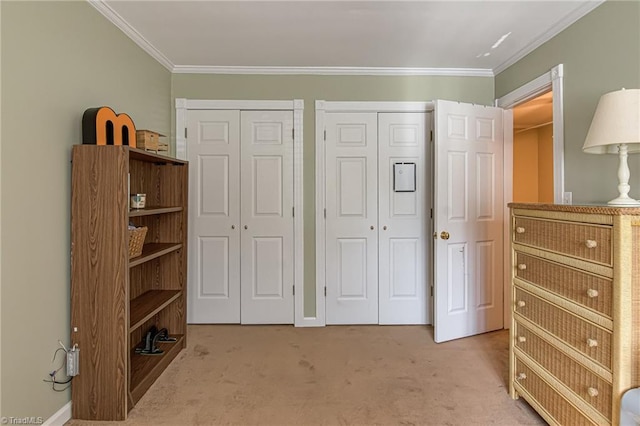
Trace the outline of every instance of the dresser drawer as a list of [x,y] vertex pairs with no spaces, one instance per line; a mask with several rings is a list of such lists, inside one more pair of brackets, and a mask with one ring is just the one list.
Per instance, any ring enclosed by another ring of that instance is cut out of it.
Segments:
[[572,300],[579,304],[603,314],[611,319],[612,305],[612,280],[575,269],[523,253],[516,252],[515,275],[519,278],[541,287]]
[[553,346],[521,324],[516,323],[514,334],[515,338],[514,345],[534,360],[550,373],[572,390],[586,402],[591,405],[605,417],[611,421],[612,385]]
[[560,395],[543,380],[524,364],[521,360],[516,357],[514,375],[513,380],[531,395],[535,401],[547,411],[556,421],[559,425],[594,425],[582,413]]
[[515,292],[515,311],[584,354],[611,371],[611,345],[612,337],[611,333],[572,314],[558,307],[516,287]]
[[606,265],[612,265],[612,242],[611,227],[585,224],[538,219],[516,216],[514,226],[514,241],[518,243],[548,250]]

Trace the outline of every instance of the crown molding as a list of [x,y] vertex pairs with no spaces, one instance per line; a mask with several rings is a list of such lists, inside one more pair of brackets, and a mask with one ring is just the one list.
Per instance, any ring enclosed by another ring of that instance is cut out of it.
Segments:
[[358,75],[381,76],[453,76],[476,77],[495,77],[492,69],[437,68],[382,67],[283,67],[237,66],[188,66],[178,65],[173,67],[173,73],[180,74],[249,74],[272,75]]
[[147,40],[103,0],[85,0],[107,19],[122,31],[141,48],[152,57],[167,69],[172,72],[175,66],[169,59]]
[[559,21],[536,39],[521,49],[515,54],[493,69],[494,75],[497,75],[526,56],[527,55],[560,33],[574,23],[586,15],[606,1],[607,0],[595,0],[584,3],[575,9],[569,14]]

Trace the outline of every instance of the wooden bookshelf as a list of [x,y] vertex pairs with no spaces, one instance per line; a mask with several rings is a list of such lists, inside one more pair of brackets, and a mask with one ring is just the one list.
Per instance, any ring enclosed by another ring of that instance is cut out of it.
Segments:
[[[76,145],[72,152],[72,200],[71,313],[72,331],[71,342],[80,348],[80,373],[72,381],[72,418],[87,420],[125,420],[131,409],[186,344],[186,300],[188,163],[124,146]],[[178,341],[157,345],[165,352],[161,355],[143,355],[134,353],[151,327],[166,328]],[[134,258],[128,258],[128,227],[130,223],[148,228],[142,254]],[[146,209],[129,210],[130,193],[147,193]]]

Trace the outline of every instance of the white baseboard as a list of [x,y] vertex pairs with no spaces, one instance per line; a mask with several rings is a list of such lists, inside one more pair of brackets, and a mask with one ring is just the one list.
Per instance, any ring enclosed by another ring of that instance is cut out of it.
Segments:
[[50,417],[43,423],[43,426],[63,426],[67,421],[71,419],[71,401],[66,404]]

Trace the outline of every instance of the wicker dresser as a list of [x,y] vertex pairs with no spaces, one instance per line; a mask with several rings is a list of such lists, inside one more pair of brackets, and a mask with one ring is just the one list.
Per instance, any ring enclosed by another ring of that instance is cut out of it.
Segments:
[[573,206],[512,203],[511,209],[512,253],[512,317],[510,355],[510,390],[513,398],[523,397],[550,424],[574,425],[589,424],[619,424],[620,398],[627,389],[640,386],[640,208],[618,208],[587,206]]

